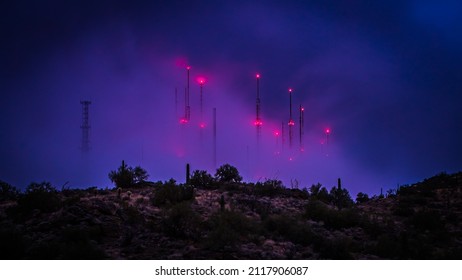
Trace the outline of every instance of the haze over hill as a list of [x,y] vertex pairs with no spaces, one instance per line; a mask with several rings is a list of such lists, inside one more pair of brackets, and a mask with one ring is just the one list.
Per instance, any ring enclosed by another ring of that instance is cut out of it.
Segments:
[[[0,94],[0,178],[23,189],[31,182],[48,180],[58,187],[68,182],[72,187],[111,186],[105,174],[124,159],[131,165],[140,165],[147,169],[154,180],[182,179],[184,164],[191,163],[194,169],[205,169],[212,173],[217,166],[228,162],[239,168],[246,181],[256,182],[266,179],[281,179],[287,185],[296,178],[302,188],[318,182],[330,187],[340,178],[351,192],[379,193],[380,188],[394,188],[443,171],[455,172],[461,169],[462,142],[461,75],[462,54],[460,1],[390,1],[384,2],[352,1],[242,1],[203,3],[176,1],[74,1],[10,1],[1,9]],[[274,134],[284,123],[286,148],[288,144],[289,103],[288,88],[293,88],[294,129],[294,151],[298,151],[298,109],[301,104],[305,108],[304,153],[276,155],[282,142]],[[90,152],[82,157],[81,150],[82,100],[90,100]],[[184,111],[187,64],[191,67],[191,121],[186,128],[178,123]],[[260,145],[256,144],[255,118],[256,112],[256,72],[261,75],[261,116],[263,121]],[[202,137],[199,132],[199,77],[204,78],[204,115],[206,123]],[[212,108],[217,108],[217,165],[212,160]],[[331,129],[328,152],[325,143],[325,128]],[[178,106],[175,105],[175,87],[177,91]]]

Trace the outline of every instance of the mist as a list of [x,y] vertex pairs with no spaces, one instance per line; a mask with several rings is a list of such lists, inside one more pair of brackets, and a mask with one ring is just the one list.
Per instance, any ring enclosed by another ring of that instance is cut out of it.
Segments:
[[[170,5],[116,5],[110,8],[78,6],[79,15],[67,18],[73,8],[54,4],[58,14],[49,14],[44,6],[33,12],[16,9],[18,17],[25,22],[28,15],[33,14],[32,23],[39,23],[34,31],[26,32],[25,23],[17,23],[7,37],[7,47],[16,51],[2,56],[5,73],[2,79],[2,156],[0,179],[22,188],[33,181],[50,181],[58,188],[63,185],[79,188],[92,186],[113,187],[107,175],[124,161],[130,166],[140,165],[148,171],[151,181],[174,179],[184,183],[185,164],[190,162],[192,170],[206,170],[213,175],[220,165],[228,163],[238,168],[245,181],[254,182],[270,179],[282,180],[287,187],[306,187],[319,182],[329,189],[341,178],[344,186],[353,194],[361,191],[373,194],[401,184],[412,183],[442,171],[458,171],[461,139],[458,104],[456,75],[434,75],[427,70],[416,70],[416,61],[425,66],[425,56],[432,49],[418,49],[410,55],[419,42],[427,40],[429,35],[421,30],[406,48],[400,33],[394,37],[383,31],[380,23],[358,27],[358,19],[338,18],[317,5],[303,8],[272,3],[267,5],[240,3],[233,5],[212,5],[203,10],[192,5],[179,11]],[[90,150],[87,154],[81,151],[82,100],[89,100]],[[262,127],[258,137],[255,123],[256,73],[261,75],[260,84]],[[190,95],[191,119],[186,125],[180,122],[185,109],[186,66],[190,66]],[[293,144],[289,145],[289,88],[293,88]],[[440,53],[438,66],[449,74],[455,65]],[[299,105],[304,107],[303,139],[300,146],[299,129]],[[217,111],[216,158],[214,158],[213,107]],[[201,121],[199,77],[203,79],[203,113]],[[418,27],[406,21],[398,23],[412,31]],[[450,56],[456,61],[462,57],[451,48]],[[455,86],[442,88],[448,81]],[[328,144],[325,129],[330,129]],[[284,125],[284,143],[280,133]]]

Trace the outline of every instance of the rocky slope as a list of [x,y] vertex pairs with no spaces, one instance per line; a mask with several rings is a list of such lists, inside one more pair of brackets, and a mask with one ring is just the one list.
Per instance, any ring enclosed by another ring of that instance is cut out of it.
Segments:
[[385,197],[376,197],[368,201],[339,209],[332,201],[320,199],[306,191],[286,189],[270,184],[219,184],[205,188],[178,185],[173,182],[142,184],[134,188],[122,190],[100,190],[96,189],[55,191],[49,188],[37,187],[35,193],[6,195],[5,190],[0,205],[0,257],[4,259],[353,259],[462,259],[462,173],[450,175],[442,174],[411,186],[405,186]]

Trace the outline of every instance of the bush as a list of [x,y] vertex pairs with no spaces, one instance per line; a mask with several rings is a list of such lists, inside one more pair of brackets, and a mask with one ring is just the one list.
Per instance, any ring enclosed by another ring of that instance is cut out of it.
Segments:
[[216,172],[215,177],[218,182],[225,183],[238,183],[242,181],[242,178],[236,168],[228,164],[225,164],[218,168]]
[[326,188],[324,187],[319,183],[312,185],[309,190],[310,192],[310,196],[315,199],[319,200],[326,203],[330,203],[331,199],[331,198]]
[[191,185],[195,187],[210,188],[214,185],[214,180],[212,176],[204,170],[195,170],[189,182],[190,184]]
[[170,181],[166,182],[161,186],[156,189],[151,197],[151,201],[154,206],[160,206],[168,204],[173,205],[185,201],[194,200],[194,188],[190,186],[182,185],[176,185],[176,183],[172,178]]
[[354,203],[350,196],[350,195],[347,189],[343,188],[333,187],[330,192],[330,197],[331,195],[332,202],[338,209],[347,208],[353,206]]
[[356,203],[360,204],[363,203],[368,202],[370,199],[368,195],[368,194],[360,192],[357,195],[356,199]]
[[275,233],[292,242],[296,244],[300,244],[305,246],[311,244],[316,238],[315,234],[312,232],[311,227],[307,224],[301,221],[289,216],[285,215],[271,215],[266,219],[264,223],[265,229],[270,232]]
[[19,199],[18,203],[23,210],[30,211],[34,209],[37,209],[43,212],[48,213],[56,211],[61,208],[61,201],[55,188],[51,186],[50,182],[44,182],[40,183],[32,183],[27,187],[24,195]]
[[111,171],[108,175],[109,179],[115,184],[117,188],[126,188],[131,187],[136,184],[144,182],[149,176],[145,170],[139,166],[137,166],[134,168],[126,165],[123,160],[121,165],[117,171]]
[[253,189],[253,193],[259,196],[264,196],[273,197],[279,195],[283,195],[286,193],[286,189],[284,187],[281,180],[268,180],[262,183],[257,183]]
[[232,248],[240,241],[247,239],[252,231],[255,231],[256,221],[252,221],[240,212],[224,210],[216,213],[209,218],[209,225],[210,231],[205,242],[205,246],[209,249],[221,251]]
[[18,189],[11,185],[5,182],[1,181],[0,182],[0,201],[15,200],[19,197],[20,193]]
[[200,231],[200,218],[192,209],[189,202],[182,202],[175,205],[166,212],[162,220],[163,229],[167,235],[172,237],[179,238],[191,238],[193,239],[198,238]]
[[366,218],[361,216],[355,209],[348,209],[338,210],[329,208],[326,204],[316,200],[311,200],[307,205],[305,209],[305,217],[312,220],[317,221],[323,221],[327,228],[336,229],[349,228],[358,226],[362,226],[365,222]]

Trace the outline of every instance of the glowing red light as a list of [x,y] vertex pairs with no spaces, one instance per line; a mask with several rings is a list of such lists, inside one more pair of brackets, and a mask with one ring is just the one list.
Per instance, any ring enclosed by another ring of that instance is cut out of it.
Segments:
[[290,120],[288,123],[289,126],[294,126],[294,124],[295,124],[293,120]]
[[301,110],[302,111],[306,110],[302,107]]
[[199,77],[195,80],[201,85],[204,85],[206,80],[204,77]]
[[330,129],[326,129],[325,132],[327,134],[328,134],[332,131]]
[[256,77],[257,79],[260,78],[260,74],[256,74]]
[[198,126],[201,128],[205,128],[205,124],[203,123],[202,123]]
[[189,66],[187,66],[186,69],[189,70],[192,68]]
[[261,126],[263,124],[261,120],[259,119],[258,119],[254,121],[254,125],[257,126]]
[[292,89],[290,87],[288,91],[291,92],[292,92]]
[[274,134],[276,137],[280,135],[279,131],[275,131]]
[[186,118],[181,118],[180,121],[181,124],[185,124],[189,122],[188,121]]

